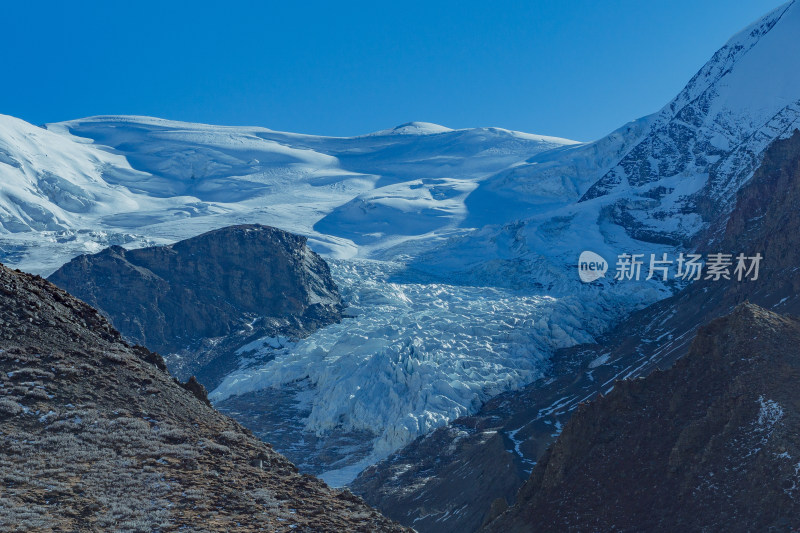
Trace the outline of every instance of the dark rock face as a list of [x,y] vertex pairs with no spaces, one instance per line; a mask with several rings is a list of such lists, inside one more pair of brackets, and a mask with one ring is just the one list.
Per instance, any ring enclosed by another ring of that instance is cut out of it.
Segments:
[[193,376],[185,383],[181,384],[181,386],[193,394],[197,398],[205,403],[205,404],[210,406],[211,404],[208,398],[208,393],[206,388],[202,384],[198,382],[195,376]]
[[669,370],[654,373],[645,378],[620,382],[609,395],[579,407],[559,438],[534,469],[532,476],[520,491],[515,506],[490,523],[485,530],[490,532],[557,531],[788,531],[800,527],[800,388],[800,321],[772,313],[751,304],[740,304],[731,315],[717,319],[699,330],[688,355]]
[[[172,245],[131,250],[113,246],[97,254],[77,257],[50,276],[49,280],[104,312],[125,337],[163,354],[182,354],[181,358],[167,358],[172,371],[183,380],[195,373],[209,387],[214,387],[225,371],[236,367],[232,352],[252,338],[269,335],[300,336],[341,319],[342,304],[327,263],[306,246],[306,238],[265,226],[247,225],[219,229]],[[236,335],[222,343],[205,341]]]
[[349,492],[332,490],[316,478],[299,474],[293,464],[236,422],[213,409],[197,397],[203,390],[190,383],[188,391],[166,372],[159,356],[142,347],[131,347],[99,312],[43,279],[0,267],[0,481],[0,531],[322,531],[406,531],[378,514]]
[[[492,398],[476,415],[461,418],[406,446],[382,462],[365,470],[350,487],[391,517],[422,532],[474,531],[492,513],[491,505],[498,497],[513,505],[516,490],[527,477],[581,402],[589,401],[617,386],[617,380],[638,378],[660,369],[667,369],[686,354],[699,326],[731,312],[738,304],[748,300],[768,309],[800,315],[800,209],[800,132],[791,137],[774,143],[765,153],[761,165],[746,186],[739,191],[733,213],[717,220],[694,244],[701,252],[760,253],[764,256],[757,282],[696,282],[674,296],[635,313],[599,340],[598,344],[576,346],[555,352],[552,374],[520,390]],[[505,447],[487,446],[475,454],[475,447],[488,439],[502,439]],[[495,465],[513,464],[517,468],[492,474]],[[446,487],[462,487],[452,495]]]

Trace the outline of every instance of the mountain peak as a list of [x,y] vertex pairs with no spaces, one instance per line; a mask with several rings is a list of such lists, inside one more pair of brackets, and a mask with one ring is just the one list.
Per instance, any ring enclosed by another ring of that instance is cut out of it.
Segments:
[[414,121],[399,125],[393,128],[377,131],[369,135],[377,136],[400,135],[430,135],[454,131],[453,129],[433,123],[427,122]]
[[708,61],[677,96],[652,118],[646,132],[625,147],[625,155],[600,176],[582,196],[582,202],[606,196],[605,203],[613,203],[615,218],[633,238],[655,243],[685,243],[708,225],[709,219],[727,215],[732,208],[736,191],[748,181],[759,164],[763,153],[774,140],[788,137],[800,124],[800,42],[796,37],[800,31],[800,10],[794,1],[774,10],[737,34]]
[[[236,350],[254,335],[300,337],[318,328],[340,320],[342,304],[337,287],[324,260],[308,248],[305,237],[263,225],[251,224],[218,229],[169,245],[126,250],[120,247],[110,247],[96,254],[78,256],[50,276],[50,280],[103,311],[126,337],[167,355],[177,353],[191,346],[192,352],[170,360],[170,371],[185,380],[194,374],[210,387],[219,383],[218,373],[236,367]],[[203,340],[226,336],[241,339],[229,350],[225,342],[215,342],[209,347]]]

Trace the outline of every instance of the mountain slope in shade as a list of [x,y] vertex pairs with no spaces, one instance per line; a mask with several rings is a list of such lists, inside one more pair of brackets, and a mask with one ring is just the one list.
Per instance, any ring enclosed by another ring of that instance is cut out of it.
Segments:
[[800,378],[800,321],[743,303],[730,315],[716,320],[699,330],[688,355],[667,371],[657,372],[643,379],[619,382],[612,393],[579,407],[556,442],[536,466],[530,479],[520,491],[515,505],[489,524],[485,532],[550,531],[665,531],[688,530],[743,531],[792,530],[800,525],[800,402],[797,393]]
[[330,490],[320,480],[299,474],[291,463],[238,424],[207,405],[197,384],[184,388],[166,373],[161,357],[143,348],[126,345],[120,336],[98,312],[42,279],[0,266],[0,450],[0,477],[4,486],[0,498],[0,529],[5,531],[62,530],[167,531],[403,531],[349,493]]
[[77,257],[52,274],[48,279],[106,314],[126,338],[165,355],[172,374],[184,380],[194,375],[209,389],[215,388],[226,374],[238,368],[242,355],[240,348],[264,336],[297,339],[341,319],[342,302],[327,263],[307,246],[305,237],[261,225],[244,225],[219,229],[171,245],[128,250],[115,246],[97,254]]

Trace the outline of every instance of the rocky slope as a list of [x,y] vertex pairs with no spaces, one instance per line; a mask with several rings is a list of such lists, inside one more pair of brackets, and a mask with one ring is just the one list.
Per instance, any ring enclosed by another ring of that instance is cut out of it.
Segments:
[[728,316],[717,319],[700,329],[688,354],[671,369],[640,379],[619,382],[611,394],[579,407],[552,448],[542,458],[518,496],[516,504],[485,527],[486,532],[559,531],[750,531],[795,530],[800,524],[800,399],[796,393],[800,384],[800,320],[775,314],[752,304],[741,304]]
[[266,226],[246,225],[220,229],[170,245],[128,250],[116,245],[97,254],[78,256],[51,275],[49,280],[104,312],[125,337],[166,355],[170,370],[182,380],[194,375],[210,388],[216,386],[223,375],[236,367],[241,355],[237,350],[252,340],[266,336],[298,337],[341,319],[342,302],[326,262],[306,246],[306,238]]
[[292,464],[238,424],[207,405],[197,384],[182,386],[166,373],[161,357],[141,347],[131,347],[98,312],[47,281],[0,265],[0,477],[4,488],[0,494],[0,528],[4,531],[179,531],[403,531],[349,493],[330,490],[318,479],[299,474]]
[[797,241],[798,209],[800,202],[800,133],[771,145],[750,182],[738,192],[731,216],[721,216],[695,242],[701,252],[760,253],[764,256],[758,280],[749,282],[697,281],[677,294],[633,314],[594,343],[557,351],[549,375],[516,392],[503,394],[487,402],[475,416],[461,418],[420,439],[365,472],[352,484],[352,488],[394,519],[413,525],[420,531],[474,531],[489,516],[516,500],[516,491],[579,404],[614,389],[616,380],[647,375],[655,369],[666,369],[686,353],[698,326],[729,312],[746,299],[768,308],[800,315],[800,301],[797,296],[800,285],[800,245]]

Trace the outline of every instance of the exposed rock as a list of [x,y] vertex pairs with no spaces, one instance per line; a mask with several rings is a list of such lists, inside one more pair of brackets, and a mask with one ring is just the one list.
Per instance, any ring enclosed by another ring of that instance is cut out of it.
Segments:
[[50,276],[49,280],[104,312],[126,338],[164,354],[176,354],[166,357],[171,371],[181,380],[196,374],[201,383],[213,388],[226,372],[237,367],[236,350],[251,340],[270,335],[301,336],[341,319],[342,304],[337,288],[323,259],[307,247],[305,237],[260,225],[225,227],[172,245],[128,250],[115,245],[97,254],[78,256]]
[[503,513],[509,509],[508,505],[505,499],[501,498],[497,498],[492,502],[489,513],[481,527],[486,526],[497,518]]
[[100,313],[43,279],[0,267],[0,478],[3,488],[0,498],[0,531],[180,531],[403,531],[348,492],[331,490],[316,478],[300,475],[290,462],[237,423],[208,406],[167,374],[159,357],[140,347],[132,348]]
[[795,530],[800,524],[800,448],[800,322],[746,303],[738,306],[731,315],[717,319],[699,330],[688,355],[669,370],[656,372],[645,378],[620,382],[609,395],[579,406],[551,450],[543,456],[519,494],[515,505],[487,526],[486,532],[549,531],[746,531]]
[[206,388],[200,383],[197,380],[193,375],[186,383],[181,383],[181,386],[193,394],[197,398],[205,403],[210,406],[211,404],[208,398],[208,393]]

